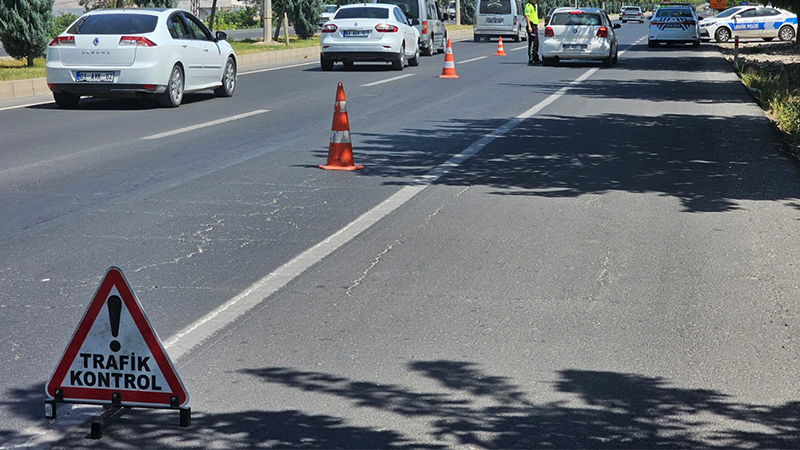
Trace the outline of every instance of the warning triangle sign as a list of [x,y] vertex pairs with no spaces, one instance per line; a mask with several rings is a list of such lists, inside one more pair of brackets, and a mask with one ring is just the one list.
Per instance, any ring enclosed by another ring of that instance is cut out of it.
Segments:
[[163,346],[124,276],[119,268],[111,267],[107,272],[76,330],[46,388],[47,398],[70,403],[117,404],[123,406],[172,407],[185,406],[188,402],[188,395]]

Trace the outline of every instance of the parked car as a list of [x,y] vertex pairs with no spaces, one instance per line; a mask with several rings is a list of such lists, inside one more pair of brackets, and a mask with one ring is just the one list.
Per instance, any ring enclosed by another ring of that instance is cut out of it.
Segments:
[[620,19],[623,24],[629,21],[636,21],[642,23],[645,21],[645,17],[641,8],[637,6],[627,6],[629,7],[624,7],[620,15]]
[[793,41],[798,31],[798,19],[797,15],[783,9],[758,6],[739,6],[728,9],[715,16],[700,20],[700,39],[714,39],[718,42],[726,42],[735,36],[746,38],[760,38],[766,41],[770,41],[777,38],[783,41]]
[[325,23],[331,19],[334,15],[338,7],[335,5],[328,4],[324,6],[323,10],[320,15],[319,22],[320,27]]
[[447,32],[439,6],[436,0],[371,0],[375,3],[388,4],[393,4],[399,6],[406,16],[410,19],[419,21],[415,26],[420,34],[420,49],[422,54],[426,56],[431,56],[434,52],[443,53],[445,50],[447,42]]
[[447,13],[449,20],[455,20],[456,12],[456,3],[455,1],[451,1],[448,6],[447,11]]
[[528,38],[526,33],[527,25],[524,15],[524,8],[521,0],[478,0],[473,28],[475,41],[489,40],[493,37],[501,37],[511,38],[514,42],[518,42],[522,39]]
[[648,45],[651,49],[662,43],[673,44],[677,43],[690,44],[694,47],[700,47],[700,28],[698,24],[699,20],[692,6],[677,4],[662,4],[654,13],[649,26],[648,41]]
[[605,67],[610,67],[618,60],[618,41],[614,30],[620,28],[620,24],[612,24],[606,13],[602,9],[592,8],[557,8],[553,13],[549,23],[545,29],[542,45],[542,57],[544,65],[554,65],[564,60],[594,60],[601,61]]
[[212,89],[217,96],[228,97],[233,95],[237,78],[237,57],[222,31],[213,35],[199,19],[187,11],[175,9],[158,10],[154,9],[96,10],[84,14],[65,31],[50,42],[46,57],[46,73],[47,83],[58,106],[62,108],[75,108],[82,96],[107,97],[155,97],[164,107],[178,107],[182,102],[185,93]]
[[382,61],[391,62],[394,69],[403,70],[407,61],[410,66],[418,66],[420,51],[419,47],[420,35],[414,25],[418,23],[417,19],[409,19],[398,6],[372,3],[340,6],[333,19],[322,26],[320,42],[321,49],[320,62],[322,70],[329,71],[333,69],[335,62],[341,62],[347,67],[351,66],[357,61]]
[[551,7],[547,12],[544,19],[543,25],[545,25],[549,24],[551,18],[553,13],[557,8],[558,7]]

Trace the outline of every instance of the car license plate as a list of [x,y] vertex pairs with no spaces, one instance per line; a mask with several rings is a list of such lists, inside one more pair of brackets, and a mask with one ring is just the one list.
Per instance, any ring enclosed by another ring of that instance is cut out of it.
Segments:
[[671,28],[678,29],[683,27],[679,24],[666,24],[665,28]]
[[504,19],[502,18],[488,18],[487,21],[488,24],[502,24],[504,21]]
[[563,49],[567,51],[581,51],[585,49],[587,45],[577,44],[563,44]]
[[365,30],[346,30],[344,31],[343,32],[343,36],[346,37],[365,37],[369,36],[370,32],[371,31]]
[[114,82],[114,72],[76,72],[76,82]]

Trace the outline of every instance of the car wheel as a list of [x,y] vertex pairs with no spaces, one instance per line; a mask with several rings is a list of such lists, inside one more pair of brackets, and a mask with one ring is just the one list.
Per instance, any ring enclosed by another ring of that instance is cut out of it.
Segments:
[[619,48],[615,49],[614,54],[612,58],[612,64],[617,64],[618,62],[618,49]]
[[442,40],[441,44],[442,44],[440,48],[438,50],[437,48],[437,53],[443,53],[446,51],[446,47],[448,38],[447,33],[445,33]]
[[602,63],[603,67],[609,68],[612,67],[613,61],[613,55],[610,50],[609,56],[603,59]]
[[420,56],[419,45],[417,45],[415,55],[411,58],[408,61],[409,66],[418,66],[419,64]]
[[659,45],[658,44],[656,41],[652,41],[648,40],[648,47],[651,48],[655,48]]
[[237,70],[236,64],[233,58],[229,57],[226,64],[222,79],[222,86],[214,90],[215,95],[219,97],[232,97],[236,86]]
[[80,100],[80,96],[73,94],[66,93],[60,92],[53,92],[53,96],[56,103],[59,108],[66,109],[72,109],[76,108]]
[[481,37],[477,35],[474,35],[474,42],[479,42],[481,41]]
[[695,48],[699,48],[700,46],[700,41],[698,40],[693,42],[692,43],[692,47]]
[[180,65],[176,64],[172,69],[170,77],[167,86],[166,91],[158,97],[158,102],[160,106],[170,108],[177,108],[182,102],[184,91],[184,76],[183,71]]
[[795,39],[795,33],[794,29],[790,26],[783,26],[779,31],[778,36],[781,41],[791,41]]
[[323,55],[320,55],[320,61],[321,69],[324,71],[333,71],[334,61],[324,57]]
[[392,62],[392,68],[395,70],[403,71],[405,64],[405,47],[403,44],[398,55]]
[[520,37],[520,28],[518,27],[513,38],[513,42],[520,42],[521,38]]
[[542,65],[545,66],[556,66],[557,64],[557,59],[552,57],[543,57],[542,60]]
[[721,27],[716,31],[715,36],[716,41],[720,43],[725,43],[729,41],[731,37],[731,33],[729,29],[725,27]]
[[622,23],[625,24],[628,22],[626,20],[622,20]]
[[434,47],[433,49],[434,41],[433,37],[435,36],[431,35],[431,38],[427,47],[422,47],[422,54],[426,56],[432,56],[434,52]]

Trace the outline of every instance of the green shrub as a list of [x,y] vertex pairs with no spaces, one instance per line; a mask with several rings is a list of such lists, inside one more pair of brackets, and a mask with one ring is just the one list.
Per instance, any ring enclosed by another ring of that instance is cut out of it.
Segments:
[[78,19],[78,16],[74,14],[68,12],[64,12],[54,18],[54,21],[52,31],[50,34],[50,39],[52,39],[64,32],[72,23]]

